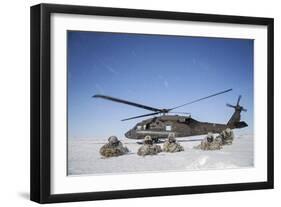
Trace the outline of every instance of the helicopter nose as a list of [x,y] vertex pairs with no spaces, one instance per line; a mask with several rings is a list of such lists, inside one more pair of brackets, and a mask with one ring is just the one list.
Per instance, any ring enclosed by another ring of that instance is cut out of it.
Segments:
[[129,131],[125,133],[125,137],[127,138],[131,138],[132,134],[131,130],[129,130]]

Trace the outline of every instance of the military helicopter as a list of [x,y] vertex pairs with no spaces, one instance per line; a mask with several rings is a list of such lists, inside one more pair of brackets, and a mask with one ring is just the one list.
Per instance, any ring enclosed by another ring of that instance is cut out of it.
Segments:
[[[132,129],[125,133],[125,137],[131,139],[143,139],[146,135],[150,135],[155,142],[159,141],[159,139],[163,139],[167,138],[169,133],[174,133],[176,137],[185,137],[206,134],[210,132],[215,133],[219,133],[228,128],[232,129],[237,128],[241,128],[249,126],[244,121],[240,121],[241,115],[240,116],[241,111],[247,112],[246,109],[239,105],[241,98],[241,94],[238,98],[236,105],[226,104],[227,106],[236,109],[227,124],[223,124],[203,122],[196,120],[192,118],[190,113],[180,112],[172,112],[172,110],[180,108],[187,105],[191,104],[225,93],[229,92],[233,89],[229,89],[198,99],[194,100],[184,104],[171,108],[165,109],[167,108],[162,109],[148,106],[141,104],[128,101],[108,96],[98,94],[93,96],[93,98],[99,98],[133,106],[136,107],[148,110],[154,112],[146,114],[132,117],[121,120],[121,121],[125,121],[149,116],[155,116],[137,123]],[[171,113],[176,113],[176,115],[171,115]],[[177,114],[179,114],[186,114],[183,116]]]

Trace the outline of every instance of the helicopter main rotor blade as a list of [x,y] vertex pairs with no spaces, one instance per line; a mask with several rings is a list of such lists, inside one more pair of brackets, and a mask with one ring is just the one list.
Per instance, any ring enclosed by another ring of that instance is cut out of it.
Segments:
[[157,112],[161,112],[162,110],[160,109],[148,106],[147,106],[140,104],[128,101],[116,98],[108,96],[102,95],[101,95],[98,94],[91,97],[96,98],[100,98],[116,102],[125,104],[141,108],[152,111]]
[[227,89],[229,90],[225,90],[211,95],[198,99],[195,100],[181,105],[175,107],[170,109],[167,109],[170,111],[175,109],[178,108],[191,104],[196,103],[194,102],[199,102],[199,101],[213,97],[221,94],[226,93],[232,90],[233,89]]
[[154,112],[156,113],[151,113],[138,116],[127,118],[120,121],[125,121],[138,118],[149,116],[156,115],[162,112]]

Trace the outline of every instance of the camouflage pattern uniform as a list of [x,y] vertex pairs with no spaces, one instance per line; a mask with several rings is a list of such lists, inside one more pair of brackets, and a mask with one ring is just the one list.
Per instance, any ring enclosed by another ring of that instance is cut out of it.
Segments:
[[229,128],[226,129],[226,130],[222,132],[223,134],[223,140],[224,144],[230,145],[231,144],[232,144],[234,138],[234,134],[232,130]]
[[217,138],[217,139],[221,139],[222,146],[223,145],[231,145],[233,141],[234,137],[234,135],[233,131],[229,128],[225,129],[227,130],[223,130]]
[[214,139],[214,137],[212,133],[208,133],[208,135],[201,141],[200,145],[196,146],[195,148],[203,150],[220,150],[222,147],[220,141],[218,139]]
[[144,138],[144,142],[143,146],[141,146],[138,150],[137,154],[140,156],[151,155],[155,155],[162,151],[161,147],[159,145],[153,144],[153,142],[152,138],[148,135]]
[[118,139],[116,136],[112,136],[108,138],[108,143],[102,146],[100,150],[100,154],[105,157],[113,157],[123,155],[129,152],[128,148],[123,146],[123,144]]
[[184,151],[184,148],[178,143],[176,141],[174,133],[169,133],[168,138],[165,142],[163,146],[163,151],[166,152],[172,152],[170,153]]

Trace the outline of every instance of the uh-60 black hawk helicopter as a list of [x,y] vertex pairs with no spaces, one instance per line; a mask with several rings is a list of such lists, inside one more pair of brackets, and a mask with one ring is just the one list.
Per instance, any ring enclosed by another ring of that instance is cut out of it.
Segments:
[[[208,132],[219,133],[228,128],[232,129],[237,128],[241,128],[249,126],[243,121],[240,121],[241,115],[240,116],[241,111],[248,111],[239,105],[241,98],[241,94],[238,98],[236,105],[226,104],[227,106],[236,109],[227,124],[210,123],[198,121],[192,118],[191,117],[190,113],[180,112],[172,112],[172,110],[191,104],[231,91],[233,89],[229,89],[198,99],[194,100],[184,104],[171,108],[165,109],[161,109],[140,104],[108,96],[98,94],[93,96],[93,98],[100,98],[133,106],[148,110],[154,112],[146,114],[132,117],[121,120],[122,121],[151,116],[155,117],[144,120],[138,123],[131,129],[125,133],[125,137],[132,139],[143,139],[146,135],[150,135],[153,140],[157,142],[160,139],[167,138],[169,133],[174,133],[176,137],[184,137],[207,134]],[[181,116],[177,114],[187,114],[189,115]],[[170,115],[170,113],[176,113],[176,115]],[[155,116],[156,115],[161,115],[159,116]]]

